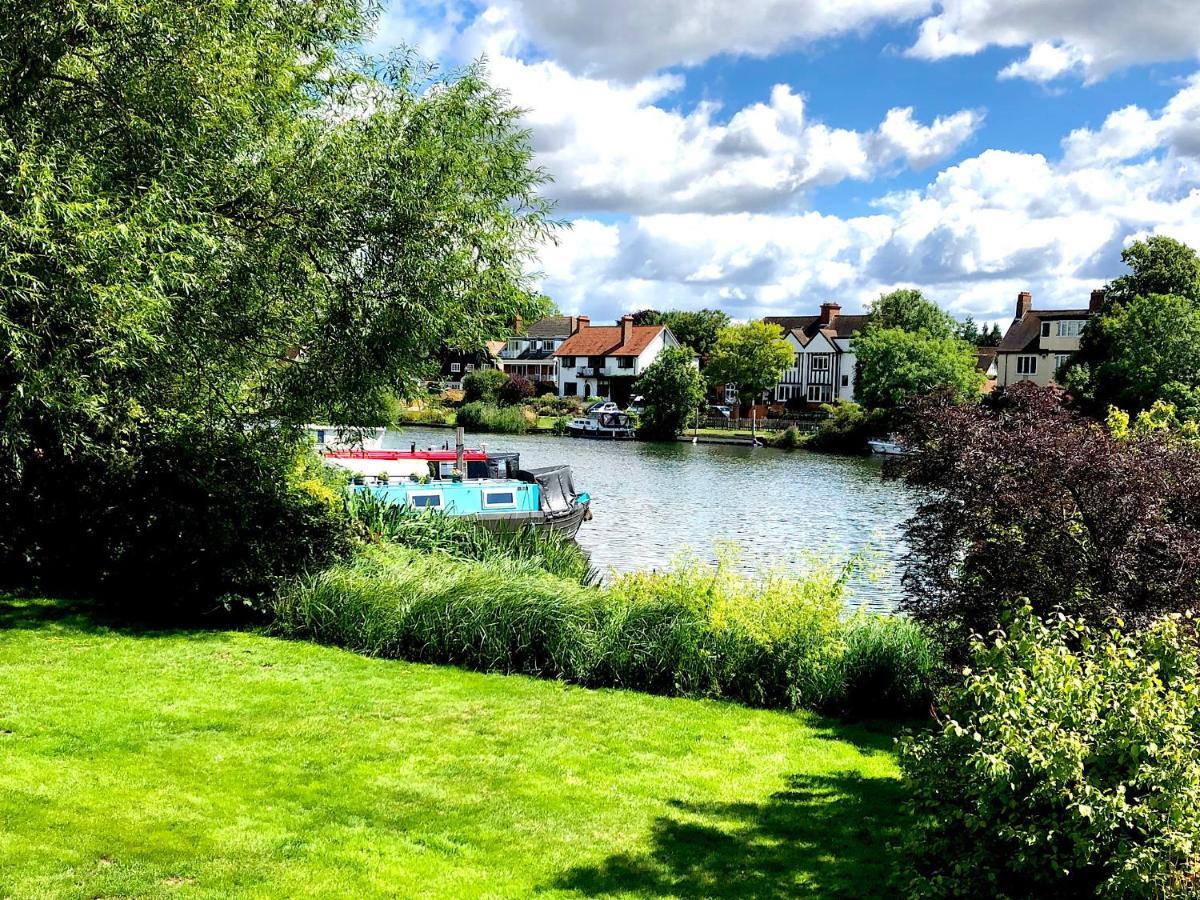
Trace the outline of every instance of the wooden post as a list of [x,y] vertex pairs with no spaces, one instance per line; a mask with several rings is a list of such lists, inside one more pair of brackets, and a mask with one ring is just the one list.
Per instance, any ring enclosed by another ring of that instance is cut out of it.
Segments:
[[456,467],[465,479],[466,469],[464,461],[465,451],[464,440],[465,442],[465,429],[462,427],[456,427]]
[[756,409],[752,404],[751,409],[751,421],[752,445],[757,446],[756,427]]

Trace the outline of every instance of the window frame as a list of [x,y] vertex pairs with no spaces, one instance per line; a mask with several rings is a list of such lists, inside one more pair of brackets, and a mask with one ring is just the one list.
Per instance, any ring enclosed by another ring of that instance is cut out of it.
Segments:
[[462,364],[459,362],[453,362],[449,364],[451,373],[459,374],[462,370]]
[[[518,500],[518,488],[484,490],[481,493],[481,504],[484,509],[512,509],[516,508]],[[506,494],[512,497],[510,501],[499,503],[488,501],[489,494]]]
[[[824,394],[826,389],[830,388],[830,385],[824,384],[811,384],[807,386],[806,397],[806,402],[813,403],[818,403],[831,402],[832,397],[825,397]],[[812,396],[815,390],[817,397]]]
[[[1038,359],[1037,355],[1031,354],[1023,354],[1016,357],[1016,374],[1020,376],[1036,376],[1037,372],[1037,363]],[[1029,363],[1029,371],[1023,371],[1023,364]]]
[[[406,504],[409,508],[421,510],[435,509],[440,510],[445,510],[445,503],[444,492],[439,489],[437,490],[420,490],[408,492]],[[436,497],[438,501],[436,505],[429,504],[419,505],[414,502],[415,498]]]
[[832,371],[832,362],[830,354],[814,354],[810,356],[810,372],[823,374]]

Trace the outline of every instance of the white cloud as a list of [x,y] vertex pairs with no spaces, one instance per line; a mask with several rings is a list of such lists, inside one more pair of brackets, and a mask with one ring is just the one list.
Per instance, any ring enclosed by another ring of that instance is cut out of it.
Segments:
[[982,124],[982,113],[964,109],[925,126],[914,119],[912,108],[890,110],[877,130],[862,132],[832,127],[809,117],[804,98],[785,85],[775,85],[768,101],[746,106],[721,123],[717,104],[701,103],[689,112],[661,108],[682,85],[681,75],[656,76],[628,84],[570,74],[552,61],[528,63],[501,54],[490,62],[491,79],[509,91],[515,104],[526,109],[525,123],[531,128],[539,163],[556,176],[552,193],[566,211],[658,212],[763,210],[792,205],[810,189],[851,179],[863,181],[902,165],[921,169],[951,156]]
[[1025,58],[1003,69],[1002,76],[1047,81],[1075,72],[1092,82],[1133,64],[1200,58],[1200,21],[1195,0],[1156,0],[1152,3],[1131,3],[1126,0],[942,0],[937,14],[922,21],[918,38],[909,54],[920,58],[934,59],[973,54],[989,46],[1029,48]]
[[1099,162],[1131,159],[1162,148],[1180,157],[1200,157],[1200,75],[1196,75],[1166,105],[1157,118],[1141,107],[1131,105],[1110,114],[1098,130],[1078,129],[1071,132],[1063,142],[1066,163],[1073,167]]

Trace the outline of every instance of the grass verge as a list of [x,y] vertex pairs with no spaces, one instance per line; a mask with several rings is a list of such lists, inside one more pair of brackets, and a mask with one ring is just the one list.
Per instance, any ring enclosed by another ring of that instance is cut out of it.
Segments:
[[335,649],[238,632],[138,632],[106,627],[60,603],[0,600],[0,894],[27,897],[343,897],[708,896],[712,897],[879,896],[886,893],[890,841],[904,828],[891,736],[814,717],[616,691],[589,691],[557,683],[372,659]]

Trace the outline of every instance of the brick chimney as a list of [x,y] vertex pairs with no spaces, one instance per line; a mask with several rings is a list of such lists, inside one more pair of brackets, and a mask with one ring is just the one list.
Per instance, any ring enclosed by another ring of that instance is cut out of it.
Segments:
[[1024,291],[1018,294],[1016,309],[1016,318],[1021,320],[1032,308],[1032,292]]
[[840,312],[840,304],[833,302],[826,302],[821,304],[820,310],[819,323],[823,326],[828,326],[835,320]]
[[519,335],[523,333],[524,327],[523,316],[519,313],[514,316],[513,325],[513,334]]
[[1107,291],[1103,289],[1098,289],[1091,292],[1089,304],[1089,312],[1094,315],[1101,313]]
[[632,315],[627,314],[622,317],[620,324],[621,330],[621,346],[628,344],[632,340],[634,324],[634,319]]
[[572,333],[576,333],[589,327],[590,323],[590,317],[585,315],[577,316],[575,327]]

